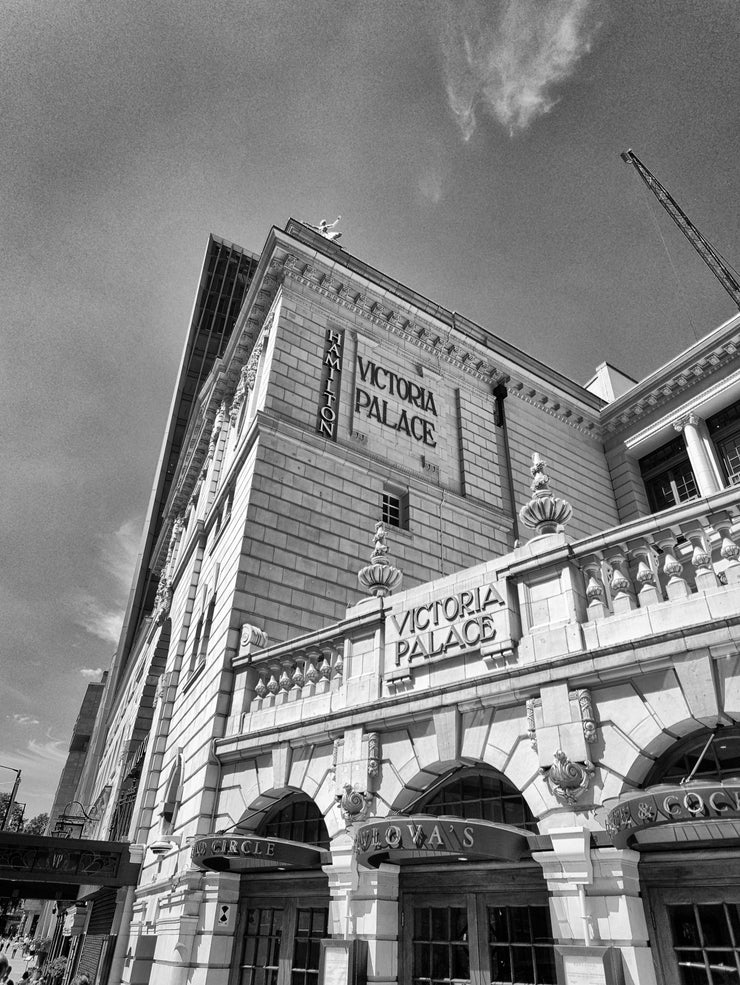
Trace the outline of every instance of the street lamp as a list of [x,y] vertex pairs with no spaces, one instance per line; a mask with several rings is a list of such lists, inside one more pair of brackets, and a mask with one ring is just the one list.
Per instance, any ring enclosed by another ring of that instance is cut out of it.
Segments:
[[[83,805],[78,801],[72,801],[65,805],[62,811],[58,816],[52,834],[61,837],[69,838],[74,836],[82,838],[86,822],[92,820],[97,820],[97,812],[93,809],[89,814]],[[77,807],[81,813],[72,814],[68,813],[73,806]]]
[[14,772],[16,776],[8,804],[5,813],[0,831],[6,831],[8,826],[20,783],[21,775],[21,770],[0,764],[0,768]]

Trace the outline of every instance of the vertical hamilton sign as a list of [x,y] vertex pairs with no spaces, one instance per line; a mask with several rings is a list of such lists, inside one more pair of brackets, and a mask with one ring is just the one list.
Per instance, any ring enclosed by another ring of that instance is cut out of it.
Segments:
[[326,332],[322,369],[321,385],[316,430],[334,442],[337,435],[338,413],[343,356],[344,330],[339,328],[328,328]]

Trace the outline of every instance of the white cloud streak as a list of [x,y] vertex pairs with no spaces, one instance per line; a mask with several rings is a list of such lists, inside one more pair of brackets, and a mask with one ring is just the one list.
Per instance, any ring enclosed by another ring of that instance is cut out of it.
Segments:
[[12,716],[13,721],[17,724],[23,726],[32,726],[39,725],[40,723],[39,719],[27,715],[15,713]]
[[86,593],[79,593],[74,601],[75,613],[75,622],[89,633],[108,644],[117,645],[119,639],[123,617],[123,609],[111,609],[101,604],[98,599]]
[[557,101],[551,94],[553,87],[573,75],[579,61],[590,49],[596,28],[594,8],[597,0],[447,0],[442,42],[448,100],[466,141],[471,137],[477,125],[476,111],[483,109],[513,134],[526,128],[536,119],[551,110]]
[[101,668],[94,669],[92,668],[82,668],[78,671],[82,676],[88,679],[100,678],[104,672]]

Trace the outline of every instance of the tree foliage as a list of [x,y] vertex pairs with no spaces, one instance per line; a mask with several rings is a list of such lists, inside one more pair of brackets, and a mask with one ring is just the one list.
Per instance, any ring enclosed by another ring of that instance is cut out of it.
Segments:
[[[16,802],[13,806],[6,829],[31,834],[43,834],[50,819],[48,813],[42,813],[32,818],[24,820],[23,814],[24,810],[22,805]],[[0,796],[0,825],[3,824],[10,800],[10,794],[4,791]]]

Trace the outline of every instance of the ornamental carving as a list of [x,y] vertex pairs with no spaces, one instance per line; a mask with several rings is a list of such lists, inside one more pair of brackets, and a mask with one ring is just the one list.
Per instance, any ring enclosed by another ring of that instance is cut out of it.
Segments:
[[553,763],[549,768],[540,768],[540,773],[545,777],[549,790],[557,800],[566,805],[573,806],[586,790],[595,771],[593,764],[588,761],[584,763],[572,762],[562,750],[556,750]]
[[530,486],[532,493],[532,498],[519,512],[519,516],[523,524],[536,530],[537,536],[555,533],[558,527],[564,525],[572,515],[572,507],[568,502],[555,497],[549,488],[549,477],[546,472],[547,464],[538,453],[533,453],[530,470],[532,481]]
[[526,700],[526,713],[528,737],[533,750],[537,751],[537,738],[535,712],[536,699],[532,698]]
[[597,727],[590,690],[583,688],[571,693],[570,697],[578,701],[583,729],[584,739],[589,743],[595,743],[597,739]]
[[377,732],[367,734],[368,744],[368,759],[367,772],[369,777],[373,778],[378,776],[380,767],[380,738]]
[[371,595],[382,598],[388,595],[398,587],[402,580],[402,572],[392,565],[387,555],[389,549],[385,543],[386,530],[381,520],[375,523],[374,549],[370,559],[370,564],[359,571],[358,578],[361,586]]
[[207,456],[208,460],[212,459],[215,453],[218,440],[226,415],[226,404],[222,401],[216,416],[211,434]]
[[364,819],[367,815],[372,796],[362,791],[355,790],[351,783],[344,783],[344,793],[336,795],[336,799],[339,805],[342,817],[345,821],[350,822]]
[[166,570],[163,570],[160,577],[154,603],[153,614],[153,620],[156,625],[161,625],[168,616],[171,606],[173,594],[173,589]]

